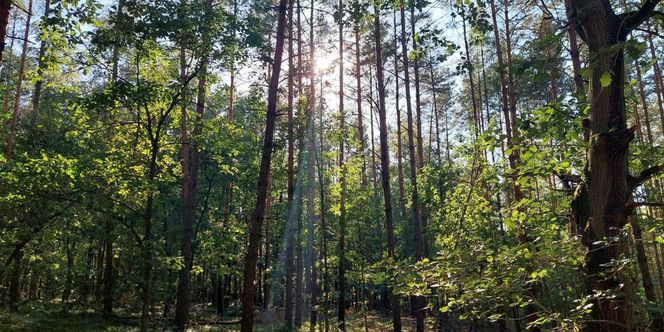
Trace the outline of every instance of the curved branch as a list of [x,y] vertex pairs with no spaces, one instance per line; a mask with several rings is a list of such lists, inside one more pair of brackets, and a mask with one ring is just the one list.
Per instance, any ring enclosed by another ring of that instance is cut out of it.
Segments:
[[661,165],[654,166],[646,169],[641,172],[636,176],[630,178],[630,184],[633,190],[634,189],[641,185],[645,182],[658,175],[664,172],[664,164],[659,164]]
[[620,17],[622,20],[622,24],[624,31],[625,36],[638,27],[649,18],[659,12],[655,11],[656,6],[662,1],[660,0],[645,0],[637,11],[623,13]]

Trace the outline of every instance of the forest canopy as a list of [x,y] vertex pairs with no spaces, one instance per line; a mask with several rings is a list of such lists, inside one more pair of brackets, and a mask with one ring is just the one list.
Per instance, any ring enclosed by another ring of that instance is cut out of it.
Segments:
[[664,331],[664,77],[664,4],[657,0],[0,0],[0,331],[331,331]]

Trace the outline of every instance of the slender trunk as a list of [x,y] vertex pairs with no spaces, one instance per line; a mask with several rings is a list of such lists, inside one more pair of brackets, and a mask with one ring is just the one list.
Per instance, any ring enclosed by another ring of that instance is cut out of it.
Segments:
[[567,27],[567,31],[569,42],[569,51],[572,62],[573,76],[576,90],[577,98],[584,98],[585,90],[585,85],[581,73],[582,66],[580,56],[580,50],[577,35],[577,26],[576,19],[572,11],[571,0],[565,0],[565,4],[566,14],[568,22]]
[[[28,10],[29,14],[27,15],[24,33],[23,46],[19,65],[14,102],[13,113],[12,113],[10,130],[7,139],[6,154],[7,160],[12,160],[13,158],[14,141],[17,128],[17,120],[19,112],[22,92],[22,86],[24,75],[25,65],[29,44],[30,25],[32,16],[32,9],[33,1],[29,0],[28,5]],[[4,32],[6,29],[6,22],[5,24],[5,28],[0,27]],[[2,20],[0,17],[0,25]],[[2,15],[1,11],[0,15]],[[4,39],[3,44],[4,46]]]
[[[142,243],[143,274],[141,320],[141,332],[147,332],[149,325],[149,319],[151,304],[151,295],[153,267],[153,250],[152,235],[154,204],[154,191],[149,190],[147,196],[144,219],[144,233]],[[147,177],[148,182],[152,182],[155,178],[157,174],[157,160],[160,149],[160,144],[158,136],[151,139],[150,158]]]
[[374,92],[373,87],[374,87],[372,66],[369,66],[369,99],[370,105],[369,109],[370,117],[370,146],[371,164],[372,186],[375,190],[377,180],[376,167],[375,138],[374,130],[375,130],[374,123],[375,125],[374,116],[375,112],[374,105]]
[[113,221],[107,220],[105,225],[106,239],[104,242],[104,261],[105,263],[103,273],[103,283],[102,292],[103,310],[105,315],[110,316],[113,311],[113,293],[115,285],[115,275],[113,263],[113,238],[114,226]]
[[66,238],[65,241],[66,263],[66,274],[65,278],[63,291],[61,299],[62,303],[68,303],[71,295],[73,282],[74,257],[72,256],[74,255],[69,238]]
[[[31,116],[31,128],[34,128],[38,120],[39,107],[41,98],[42,91],[43,87],[44,77],[43,77],[46,66],[44,59],[46,51],[46,41],[42,33],[41,42],[38,54],[37,63],[38,61],[37,67],[36,80],[33,97],[32,104],[33,102],[33,113]],[[44,14],[42,18],[42,22],[46,21],[50,12],[50,8],[51,0],[45,0],[44,6]]]
[[[411,189],[411,195],[413,214],[413,220],[415,251],[415,258],[419,261],[425,257],[425,252],[421,222],[420,205],[417,180],[417,158],[415,146],[415,130],[413,125],[414,121],[412,111],[410,93],[409,63],[406,42],[406,35],[405,28],[406,24],[405,11],[405,5],[402,1],[400,10],[401,20],[401,34],[402,56],[404,67],[404,84],[406,93],[407,113],[407,129],[409,158]],[[416,319],[417,332],[424,332],[425,300],[422,296],[414,296],[413,314]]]
[[[645,248],[643,241],[641,228],[635,216],[630,217],[630,224],[634,240],[634,244],[636,248],[637,263],[641,274],[645,297],[649,304],[648,308],[657,303],[657,298],[651,275]],[[664,318],[662,317],[662,313],[656,310],[648,310],[652,320],[651,324],[648,324],[653,331],[662,331],[664,328]]]
[[315,332],[317,323],[317,312],[319,287],[317,281],[317,277],[316,260],[317,256],[314,246],[314,223],[316,219],[315,206],[315,177],[314,173],[315,155],[315,124],[314,117],[316,101],[315,88],[315,78],[314,74],[315,64],[314,31],[314,9],[315,1],[311,0],[310,7],[310,27],[309,36],[310,50],[309,48],[310,85],[308,120],[310,123],[309,130],[309,143],[308,154],[309,158],[308,173],[308,187],[309,191],[308,204],[308,208],[309,214],[307,232],[307,249],[309,257],[309,262],[308,262],[310,274],[309,279],[309,293],[311,294],[310,307],[310,332]]
[[[293,63],[294,54],[293,49],[293,9],[294,1],[290,0],[288,11],[288,28],[289,32],[288,51],[288,120],[287,175],[287,205],[288,209],[287,216],[287,222],[290,222],[294,203],[293,199],[294,191],[294,129],[293,106],[294,91],[293,90],[293,81],[295,69]],[[286,329],[290,330],[293,325],[293,264],[293,241],[289,224],[286,224],[286,246],[285,253],[286,257],[285,268],[285,317]]]
[[[422,137],[422,125],[420,85],[419,57],[419,53],[417,41],[416,19],[415,12],[415,2],[411,2],[409,8],[410,6],[411,39],[414,57],[412,61],[413,63],[413,68],[415,92],[416,130],[417,128],[417,162],[418,170],[424,166],[423,140]],[[425,224],[424,217],[423,219],[423,227]]]
[[360,57],[361,53],[360,46],[360,29],[359,22],[356,22],[354,27],[355,41],[355,69],[356,83],[357,105],[358,127],[358,136],[360,144],[360,153],[362,156],[362,171],[361,178],[363,184],[366,184],[366,147],[362,109],[362,94],[361,71],[361,62]]
[[[295,326],[299,328],[303,321],[304,294],[303,289],[303,274],[304,262],[302,242],[303,227],[302,222],[302,208],[303,194],[301,190],[296,201],[298,208],[295,212],[297,213],[297,230],[295,236],[295,249],[296,253],[295,272],[295,315],[294,320]],[[302,9],[300,0],[296,0],[297,8],[297,73],[297,88],[298,93],[297,104],[298,114],[302,115],[303,109],[303,105],[302,101],[304,96],[303,89],[303,64],[302,57],[303,53],[302,26],[301,19]],[[307,140],[301,135],[297,135],[300,139],[299,150],[299,161],[303,160],[301,155],[304,149],[304,143]],[[305,124],[299,130],[300,134],[307,132],[304,129],[308,126]],[[301,176],[297,177],[301,187],[302,181]]]
[[462,17],[462,23],[464,43],[466,58],[466,69],[468,72],[469,83],[470,85],[471,101],[473,113],[474,134],[476,138],[480,131],[479,122],[478,109],[475,90],[475,84],[474,80],[472,63],[470,57],[470,51],[467,34],[467,30],[466,21],[465,17]]
[[258,247],[260,243],[267,195],[267,191],[274,138],[274,132],[277,115],[277,102],[285,33],[285,19],[287,7],[287,0],[280,0],[276,39],[275,53],[270,84],[268,91],[266,126],[258,184],[258,190],[256,204],[250,223],[250,233],[243,275],[242,313],[241,332],[251,332],[253,328],[253,299]]
[[[182,125],[181,132],[183,183],[182,188],[183,210],[181,248],[181,252],[184,262],[184,266],[179,272],[177,291],[175,319],[176,326],[181,330],[185,329],[188,319],[190,300],[191,269],[193,264],[193,251],[192,244],[195,234],[193,228],[197,205],[197,194],[200,159],[199,143],[195,140],[202,132],[202,121],[205,111],[207,79],[207,66],[209,55],[205,53],[202,60],[201,70],[198,80],[195,124],[193,130],[194,139],[188,138],[187,127],[187,97],[183,98],[182,115]],[[181,75],[182,83],[186,84],[186,59],[183,47],[181,57]],[[206,10],[211,10],[212,0],[206,0]],[[232,109],[233,102],[231,98],[230,104]],[[233,92],[231,87],[231,97]]]
[[[385,95],[385,86],[383,70],[383,63],[382,44],[380,20],[380,7],[375,2],[374,7],[375,12],[374,19],[375,57],[377,72],[379,111],[380,145],[381,167],[381,181],[383,190],[384,202],[385,223],[387,234],[387,256],[389,260],[396,261],[393,214],[391,198],[390,165],[390,160],[388,140],[388,136]],[[393,332],[401,332],[400,301],[399,295],[390,290],[392,313]]]
[[346,331],[345,318],[345,314],[346,304],[345,300],[346,294],[346,286],[345,273],[346,268],[345,245],[346,219],[346,175],[344,155],[345,155],[345,121],[344,98],[344,53],[343,30],[343,0],[339,0],[338,4],[339,16],[339,67],[339,128],[341,133],[340,137],[339,148],[338,165],[340,169],[340,181],[341,185],[338,247],[339,253],[338,280],[339,288],[338,311],[338,328],[342,331]]
[[649,112],[648,103],[646,95],[644,83],[642,77],[641,67],[637,59],[635,62],[635,69],[636,71],[639,96],[641,100],[641,104],[644,114],[644,120],[646,129],[647,139],[648,142],[651,143],[653,142],[653,137],[651,129],[650,119]]
[[405,197],[402,150],[403,143],[402,142],[402,121],[400,105],[399,80],[399,70],[398,66],[399,58],[398,59],[399,40],[397,32],[397,28],[396,9],[393,13],[394,50],[395,54],[394,59],[395,96],[395,104],[397,119],[397,172],[399,195],[399,201],[400,215],[402,220],[406,219]]
[[[652,60],[653,62],[654,77],[656,92],[658,109],[660,113],[661,123],[662,128],[664,131],[664,82],[662,78],[662,71],[658,59],[655,47],[652,39],[652,35],[648,33],[647,37]],[[648,29],[650,26],[648,23]]]

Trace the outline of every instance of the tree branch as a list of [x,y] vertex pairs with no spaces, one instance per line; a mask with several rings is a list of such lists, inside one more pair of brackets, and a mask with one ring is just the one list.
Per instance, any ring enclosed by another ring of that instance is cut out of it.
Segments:
[[664,164],[659,164],[661,165],[654,166],[646,169],[641,172],[635,177],[630,177],[630,184],[633,190],[634,189],[655,176],[660,174],[664,172]]
[[624,34],[626,36],[632,31],[642,24],[645,21],[656,13],[655,9],[657,5],[662,1],[660,0],[645,0],[642,4],[640,8],[636,11],[624,13],[620,16],[622,19],[621,23],[622,23]]

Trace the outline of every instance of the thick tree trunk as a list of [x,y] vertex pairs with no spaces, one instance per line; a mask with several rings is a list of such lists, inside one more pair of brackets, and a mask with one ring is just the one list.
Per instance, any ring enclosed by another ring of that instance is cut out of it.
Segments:
[[9,16],[11,9],[11,0],[0,0],[0,66],[3,61],[3,57],[5,46],[7,26],[9,21]]
[[624,93],[624,50],[617,46],[623,43],[630,32],[642,23],[660,1],[645,1],[639,11],[625,15],[616,15],[609,0],[572,0],[572,9],[580,25],[580,36],[585,41],[594,60],[590,81],[589,102],[591,106],[590,118],[585,125],[591,130],[590,143],[584,177],[585,181],[577,191],[572,204],[575,219],[583,230],[583,243],[587,248],[585,265],[586,291],[588,295],[598,292],[615,292],[615,296],[593,299],[592,321],[585,326],[585,331],[628,331],[633,321],[631,304],[633,284],[623,271],[615,271],[610,266],[612,261],[619,258],[625,247],[621,232],[633,210],[631,206],[633,189],[644,181],[630,177],[628,170],[629,143],[634,137],[634,129],[627,129]]
[[274,132],[277,114],[277,102],[285,33],[285,21],[287,6],[287,0],[280,0],[277,28],[275,53],[270,84],[268,91],[266,125],[258,184],[258,190],[255,208],[250,221],[250,233],[243,275],[242,311],[241,332],[251,332],[253,328],[253,304],[254,286],[258,248],[261,236],[267,196],[267,192],[274,139]]
[[10,311],[14,312],[18,311],[19,304],[20,300],[20,278],[22,273],[23,257],[23,250],[20,248],[16,256],[15,256],[13,269],[10,276],[9,283],[9,305]]
[[[375,51],[375,58],[377,70],[379,113],[381,171],[381,180],[383,191],[385,220],[387,235],[387,253],[388,259],[396,261],[394,229],[390,175],[390,160],[388,140],[388,131],[387,126],[385,86],[383,70],[383,60],[380,15],[380,9],[379,5],[375,4],[374,25]],[[391,300],[393,331],[397,332],[401,332],[400,301],[399,295],[391,292],[390,296]]]

